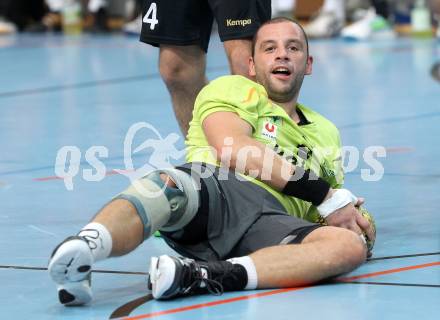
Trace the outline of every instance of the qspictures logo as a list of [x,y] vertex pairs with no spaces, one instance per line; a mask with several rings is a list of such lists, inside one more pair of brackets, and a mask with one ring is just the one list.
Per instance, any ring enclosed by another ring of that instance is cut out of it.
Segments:
[[[124,169],[113,168],[112,171],[125,176],[138,191],[146,193],[139,179],[151,171],[174,167],[171,162],[178,161],[182,164],[185,160],[186,149],[181,149],[176,145],[181,136],[176,133],[171,133],[164,137],[151,123],[139,122],[132,125],[128,130],[123,143],[123,153]],[[276,150],[269,147],[263,150],[259,146],[251,145],[244,145],[237,150],[233,148],[234,142],[233,137],[225,137],[223,144],[220,151],[212,147],[202,147],[197,151],[203,154],[209,151],[214,159],[218,159],[224,169],[218,177],[219,180],[227,180],[229,170],[233,170],[237,173],[247,172],[248,162],[255,158],[263,159],[262,168],[249,170],[246,175],[253,178],[260,176],[262,181],[272,180],[274,157],[281,156],[286,159],[303,158],[300,154],[301,148],[290,150],[286,148],[279,150],[279,145]],[[55,163],[55,175],[63,180],[67,190],[73,190],[75,179],[82,175],[83,180],[91,182],[98,182],[103,180],[109,171],[107,165],[111,162],[110,151],[106,146],[91,146],[85,151],[74,145],[63,146],[58,150]],[[369,146],[364,151],[349,145],[341,148],[314,148],[307,153],[307,157],[312,165],[316,165],[315,173],[319,171],[321,160],[329,157],[340,163],[342,170],[346,173],[352,172],[365,164],[360,170],[362,181],[378,181],[384,176],[384,167],[378,159],[386,157],[386,149],[382,146]],[[287,181],[291,175],[291,161],[285,161],[279,171]],[[264,129],[268,136],[276,137],[277,127],[275,123],[267,122]],[[214,173],[210,170],[203,170],[197,167],[201,163],[193,162],[193,168],[201,177],[207,178]],[[138,162],[136,167],[132,159],[136,156],[143,160]],[[233,156],[234,151],[234,168],[230,167]],[[336,159],[332,156],[336,154],[340,154]],[[195,158],[199,157],[194,153]]]
[[244,19],[238,20],[226,19],[225,23],[227,27],[232,27],[239,26],[243,27],[252,23],[252,19]]

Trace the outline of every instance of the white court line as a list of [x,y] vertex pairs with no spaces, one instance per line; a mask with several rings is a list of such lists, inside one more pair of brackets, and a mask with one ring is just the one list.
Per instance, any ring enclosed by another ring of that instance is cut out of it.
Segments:
[[37,227],[34,225],[28,225],[29,228],[30,226],[30,228],[40,232],[46,234],[53,236],[58,236],[55,234],[50,232]]

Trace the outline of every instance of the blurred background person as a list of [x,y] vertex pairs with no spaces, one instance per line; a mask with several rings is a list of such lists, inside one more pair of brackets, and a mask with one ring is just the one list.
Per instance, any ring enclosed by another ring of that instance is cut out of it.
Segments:
[[41,20],[48,10],[44,0],[34,0],[30,1],[22,0],[2,0],[0,3],[0,33],[13,33],[17,31],[21,31],[25,30],[28,26]]

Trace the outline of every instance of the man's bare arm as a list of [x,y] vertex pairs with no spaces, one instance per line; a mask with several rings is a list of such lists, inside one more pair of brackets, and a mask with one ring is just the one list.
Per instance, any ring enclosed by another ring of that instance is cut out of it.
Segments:
[[[295,166],[264,144],[252,138],[252,127],[245,121],[236,114],[232,112],[217,112],[208,116],[203,122],[203,129],[209,143],[215,150],[217,154],[217,160],[223,163],[221,165],[228,165],[230,169],[240,171],[238,172],[248,174],[256,173],[255,178],[263,181],[275,189],[281,191],[286,185],[290,177],[295,170]],[[230,160],[230,163],[224,163]]]

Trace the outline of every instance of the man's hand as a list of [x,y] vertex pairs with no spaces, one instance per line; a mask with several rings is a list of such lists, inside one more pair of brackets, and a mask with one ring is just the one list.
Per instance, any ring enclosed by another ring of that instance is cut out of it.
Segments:
[[366,218],[364,218],[357,208],[365,202],[363,198],[359,198],[356,206],[350,203],[343,207],[335,211],[326,218],[327,225],[345,228],[351,230],[360,235],[364,232],[370,240],[374,240],[375,236],[372,227]]

